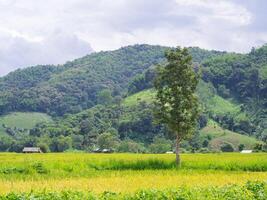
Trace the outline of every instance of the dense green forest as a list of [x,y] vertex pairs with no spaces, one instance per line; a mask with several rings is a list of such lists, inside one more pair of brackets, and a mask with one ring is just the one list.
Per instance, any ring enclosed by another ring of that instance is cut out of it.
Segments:
[[[132,78],[142,73],[151,66],[165,61],[164,53],[168,47],[142,45],[125,47],[115,51],[95,53],[73,61],[61,66],[37,66],[15,71],[0,79],[0,113],[3,114],[13,111],[33,111],[44,112],[54,116],[61,116],[67,113],[76,113],[93,106],[99,103],[102,90],[109,90],[114,97],[121,97],[127,93],[127,87]],[[200,62],[204,59],[222,53],[215,51],[207,51],[197,48],[190,48],[195,62]]]
[[[147,152],[162,153],[172,149],[172,142],[168,136],[168,130],[162,125],[153,123],[153,81],[155,77],[155,65],[165,63],[164,53],[169,47],[145,45],[135,45],[126,47],[113,51],[94,53],[59,66],[38,66],[17,70],[0,79],[0,114],[5,116],[12,112],[37,112],[46,113],[53,117],[53,121],[38,122],[22,132],[18,127],[2,123],[3,132],[0,136],[0,151],[20,151],[25,146],[39,146],[45,151],[64,151],[72,149],[92,151],[97,148],[111,148],[120,152]],[[199,121],[198,130],[190,141],[183,142],[182,146],[185,151],[200,151],[221,150],[232,151],[244,148],[254,148],[259,150],[266,148],[267,130],[267,45],[245,54],[240,54],[205,50],[195,47],[189,48],[196,70],[201,71],[202,79],[199,84],[197,92],[202,106],[202,113]]]

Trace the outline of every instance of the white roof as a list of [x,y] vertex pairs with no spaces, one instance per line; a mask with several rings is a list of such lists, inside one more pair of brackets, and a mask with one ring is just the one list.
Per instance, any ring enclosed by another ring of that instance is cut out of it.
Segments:
[[23,153],[24,151],[29,152],[39,152],[40,150],[40,148],[38,147],[24,147],[23,149]]
[[242,150],[241,153],[252,153],[252,150]]
[[169,151],[167,151],[166,154],[173,154],[175,152]]

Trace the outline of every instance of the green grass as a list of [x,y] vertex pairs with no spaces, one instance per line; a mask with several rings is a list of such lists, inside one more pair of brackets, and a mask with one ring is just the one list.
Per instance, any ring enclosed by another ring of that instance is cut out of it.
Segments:
[[46,114],[42,113],[34,112],[15,112],[2,116],[0,116],[0,124],[4,124],[8,127],[15,127],[28,129],[32,128],[38,123],[43,122],[47,122],[52,121],[51,117]]
[[209,110],[210,110],[214,113],[219,115],[230,114],[235,114],[240,112],[240,106],[235,104],[232,102],[221,97],[217,95],[214,95],[210,100],[210,101],[206,103],[207,106]]
[[230,115],[234,117],[236,117],[240,115],[244,116],[245,114],[246,113],[242,113],[240,108],[240,104],[239,104],[235,102],[230,99],[226,99],[216,94],[216,89],[209,83],[207,83],[201,80],[198,85],[197,89],[197,93],[200,100],[206,109],[208,111],[214,114],[219,115]]
[[125,98],[122,103],[123,103],[124,106],[130,106],[128,107],[134,106],[138,104],[140,102],[152,103],[155,93],[154,90],[150,89],[149,90],[145,90],[132,95]]
[[[70,153],[28,154],[4,153],[0,153],[0,200],[7,199],[54,199],[85,199],[84,195],[92,195],[96,198],[101,199],[104,195],[106,199],[135,199],[139,197],[142,199],[161,199],[162,194],[167,197],[162,199],[168,199],[175,196],[179,196],[183,199],[196,199],[193,193],[198,195],[200,199],[216,199],[214,195],[223,199],[227,193],[230,199],[243,199],[238,197],[242,194],[253,195],[252,191],[264,188],[263,182],[267,180],[267,154],[262,153],[252,154],[227,153],[215,154],[181,154],[182,164],[178,169],[174,164],[175,155],[163,154],[104,154]],[[248,184],[244,185],[247,181],[254,181]]]
[[[0,168],[0,178],[18,178],[24,176],[35,176],[39,177],[43,176],[55,178],[56,177],[61,178],[66,176],[71,177],[98,176],[99,174],[95,173],[95,170],[99,171],[100,170],[151,170],[176,169],[175,164],[174,166],[175,155],[163,154],[98,154],[76,153],[60,153],[38,154],[27,154],[5,153],[1,153],[0,156],[1,161]],[[179,170],[214,170],[237,171],[267,171],[267,154],[265,153],[250,154],[230,153],[221,153],[219,154],[182,154],[182,164]]]
[[2,126],[1,124],[0,127],[0,136],[4,136],[3,135],[11,138],[11,136],[8,136],[5,131],[5,130]]
[[238,151],[238,145],[240,144],[244,144],[246,149],[252,149],[256,143],[262,143],[255,138],[244,135],[239,134],[228,130],[223,129],[215,122],[211,120],[210,119],[207,125],[207,126],[200,131],[200,135],[202,139],[202,140],[206,138],[211,138],[209,144],[212,150],[220,150],[220,146],[225,142],[232,143],[236,151],[237,149]]
[[[215,114],[222,115],[229,114],[235,116],[243,115],[245,113],[240,113],[240,105],[231,101],[232,100],[226,99],[225,99],[215,94],[214,95],[212,90],[208,84],[202,81],[201,81],[198,87],[198,91],[197,91],[199,98],[204,104],[208,110]],[[123,105],[129,107],[137,105],[140,102],[152,103],[153,100],[155,96],[155,90],[152,89],[148,89],[134,94],[125,98],[123,101]]]

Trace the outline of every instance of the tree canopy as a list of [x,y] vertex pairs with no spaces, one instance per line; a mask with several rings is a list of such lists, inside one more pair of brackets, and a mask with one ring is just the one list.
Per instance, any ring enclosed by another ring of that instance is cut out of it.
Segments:
[[187,49],[185,48],[182,49],[178,47],[177,49],[171,50],[166,53],[166,57],[169,63],[166,66],[158,68],[158,73],[155,82],[156,95],[155,108],[155,115],[159,121],[167,125],[171,132],[176,138],[176,161],[178,165],[180,163],[179,152],[179,145],[182,140],[187,138],[192,135],[196,127],[199,111],[198,101],[197,97],[195,93],[198,82],[198,77],[196,73],[193,68],[192,62],[192,58]]

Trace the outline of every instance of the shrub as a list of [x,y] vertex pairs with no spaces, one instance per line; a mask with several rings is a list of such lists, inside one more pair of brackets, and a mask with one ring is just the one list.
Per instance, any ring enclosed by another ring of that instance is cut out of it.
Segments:
[[46,174],[50,171],[46,169],[41,162],[37,162],[38,163],[34,163],[32,166],[33,169],[36,170],[37,173],[42,174]]
[[45,143],[40,143],[36,145],[41,149],[41,151],[44,153],[50,152],[49,146]]
[[0,170],[0,173],[7,174],[27,174],[29,173],[29,169],[20,167],[11,167],[9,168],[4,168]]
[[159,137],[155,137],[152,144],[149,147],[149,151],[152,153],[166,153],[168,151],[172,150],[172,143],[171,141],[164,138]]
[[234,148],[232,144],[230,143],[224,143],[221,147],[222,152],[233,152],[234,150]]
[[202,145],[204,148],[208,147],[209,143],[210,142],[206,139],[205,139],[202,144]]
[[146,150],[143,144],[142,143],[138,143],[134,141],[130,140],[126,140],[121,142],[118,148],[118,152],[123,152],[140,153],[145,153],[146,151]]
[[244,144],[239,144],[238,149],[240,151],[244,150],[245,146]]
[[138,160],[134,162],[129,162],[122,160],[111,160],[108,162],[103,163],[100,165],[89,165],[92,167],[96,169],[97,170],[138,170],[155,169],[153,170],[160,169],[171,169],[176,167],[175,163],[173,162],[169,162],[161,160],[155,159],[149,159],[145,160]]
[[254,147],[252,148],[256,151],[261,151],[263,148],[263,144],[259,143],[256,143]]
[[197,151],[200,153],[209,153],[210,152],[208,148],[202,148]]
[[113,135],[112,133],[107,132],[100,134],[97,138],[97,143],[101,150],[102,149],[115,149],[117,148],[119,144],[119,140],[117,136]]

